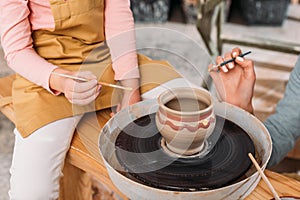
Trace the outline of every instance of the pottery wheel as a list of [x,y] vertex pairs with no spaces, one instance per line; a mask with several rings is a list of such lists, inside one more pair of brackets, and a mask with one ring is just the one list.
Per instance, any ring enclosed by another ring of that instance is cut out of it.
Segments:
[[[182,191],[201,191],[219,188],[233,183],[241,179],[251,166],[251,161],[248,157],[248,153],[255,155],[255,150],[253,142],[245,131],[235,124],[218,116],[217,115],[216,127],[214,131],[222,131],[219,140],[211,151],[203,158],[196,157],[188,158],[175,158],[168,155],[161,147],[161,136],[156,127],[155,122],[155,114],[151,114],[138,119],[126,126],[118,136],[116,140],[116,153],[118,161],[126,170],[125,176],[143,184],[152,187],[169,190]],[[128,152],[133,155],[128,157]]]

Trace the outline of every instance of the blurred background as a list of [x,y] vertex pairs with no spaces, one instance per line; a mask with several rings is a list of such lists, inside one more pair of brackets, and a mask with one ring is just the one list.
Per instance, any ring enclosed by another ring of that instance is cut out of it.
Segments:
[[[199,64],[199,68],[203,68],[218,55],[222,55],[238,45],[244,51],[252,50],[252,54],[247,57],[254,60],[257,77],[257,82],[255,87],[254,102],[255,114],[262,122],[271,114],[275,112],[275,106],[283,96],[287,81],[300,52],[300,6],[298,0],[131,0],[131,8],[133,12],[137,29],[137,43],[138,51],[147,55],[154,59],[160,59],[167,60],[193,79],[193,67]],[[0,113],[0,200],[8,200],[7,192],[9,187],[9,169],[11,162],[14,140],[13,131],[14,125],[4,116]],[[300,161],[300,142],[281,163],[272,169],[299,180]],[[7,67],[0,44],[0,78],[14,73]],[[181,58],[157,50],[157,49],[180,50]],[[149,51],[144,49],[149,46],[154,47]],[[190,80],[196,82],[199,80]]]

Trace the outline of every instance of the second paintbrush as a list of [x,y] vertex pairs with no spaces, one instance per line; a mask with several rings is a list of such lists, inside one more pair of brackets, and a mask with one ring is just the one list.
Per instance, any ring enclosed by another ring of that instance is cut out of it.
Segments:
[[[218,68],[227,64],[231,62],[233,62],[237,59],[236,58],[232,58],[232,59],[227,60],[223,62],[218,65],[215,65],[207,70],[210,72],[215,69],[219,69]],[[251,51],[247,51],[249,52],[246,52],[242,54],[239,55],[239,57],[243,57],[251,53]]]
[[[90,80],[83,78],[69,75],[65,74],[57,73],[56,72],[52,72],[53,75],[61,76],[62,77],[69,78],[74,80],[86,82]],[[130,90],[129,91],[133,90],[133,89],[129,87],[125,87],[121,86],[108,83],[99,81],[98,84],[110,87],[126,90]]]

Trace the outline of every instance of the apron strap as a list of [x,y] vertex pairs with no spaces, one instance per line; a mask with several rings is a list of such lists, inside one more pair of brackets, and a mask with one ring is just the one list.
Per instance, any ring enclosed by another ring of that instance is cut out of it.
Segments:
[[0,98],[0,108],[1,108],[7,105],[12,103],[12,96],[6,96],[8,97],[4,97]]

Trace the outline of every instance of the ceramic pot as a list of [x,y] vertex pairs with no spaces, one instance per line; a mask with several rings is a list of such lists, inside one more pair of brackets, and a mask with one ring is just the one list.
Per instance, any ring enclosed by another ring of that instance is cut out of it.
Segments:
[[176,88],[163,92],[158,98],[159,108],[155,119],[157,127],[161,134],[166,144],[167,149],[176,155],[181,156],[179,155],[187,156],[199,153],[204,149],[206,139],[210,136],[214,129],[216,120],[213,108],[213,103],[210,94],[207,90],[199,88],[192,88],[185,87],[181,88]]

